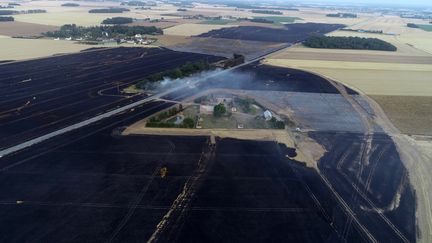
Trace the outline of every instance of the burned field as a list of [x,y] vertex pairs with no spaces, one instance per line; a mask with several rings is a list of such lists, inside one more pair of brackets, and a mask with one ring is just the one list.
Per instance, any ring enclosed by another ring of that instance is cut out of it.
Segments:
[[[256,61],[240,68],[221,77],[210,78],[207,82],[203,84],[203,87],[220,88],[225,88],[247,90],[274,91],[283,91],[307,93],[315,93],[338,94],[340,92],[325,79],[317,75],[304,71],[288,68],[283,68],[266,65]],[[346,87],[349,94],[356,94],[358,93]]]
[[[69,242],[83,241],[100,242],[142,242],[155,235],[160,239],[171,239],[178,242],[211,241],[217,235],[245,241],[255,240],[314,241],[338,241],[337,232],[333,229],[327,216],[316,204],[302,177],[315,177],[313,171],[284,156],[294,152],[273,142],[251,142],[229,139],[218,140],[212,152],[215,156],[203,161],[203,152],[209,152],[208,137],[118,136],[118,129],[170,104],[160,102],[147,104],[127,113],[55,139],[1,160],[0,213],[2,220],[3,233],[0,237],[3,242],[44,241]],[[186,209],[171,207],[187,182],[197,179],[195,195]],[[156,226],[170,209],[176,212],[187,212],[183,214],[173,213],[180,218],[169,217],[170,222],[164,231],[156,232]],[[206,166],[202,177],[196,177],[200,162]],[[168,175],[162,179],[159,173],[161,167],[168,167]],[[355,230],[349,234],[349,239],[360,239]],[[48,150],[48,145],[53,145],[54,149]]]
[[[418,233],[416,227],[416,201],[414,191],[409,181],[408,173],[399,156],[394,143],[388,135],[377,133],[373,135],[371,151],[369,155],[365,154],[364,135],[357,133],[312,132],[311,136],[324,146],[328,152],[318,161],[318,166],[322,174],[331,184],[340,197],[347,203],[358,219],[379,242],[385,241],[392,242],[415,242]],[[345,222],[341,227],[346,233],[355,225],[351,222]],[[364,165],[361,161],[363,156],[368,156],[368,163]]]
[[323,34],[334,31],[345,26],[337,24],[306,23],[297,23],[295,24],[290,24],[284,25],[284,28],[273,28],[253,26],[244,26],[225,28],[211,31],[197,36],[198,37],[206,37],[217,38],[234,39],[255,41],[272,42],[295,43],[303,41],[312,34]]
[[188,62],[207,60],[211,62],[222,59],[219,57],[199,54],[178,52],[162,48],[111,48],[113,49],[91,50],[80,53],[21,62],[7,63],[0,65],[0,88],[0,147],[4,148],[58,129],[115,108],[143,98],[141,95],[130,95],[120,94],[118,91],[142,79],[151,74],[179,66]]
[[[365,242],[368,238],[347,213],[315,170],[287,157],[296,153],[291,149],[271,141],[248,141],[232,139],[217,139],[215,145],[211,145],[206,137],[145,136],[136,135],[120,136],[119,132],[125,126],[172,104],[162,102],[151,102],[128,112],[52,140],[0,160],[0,215],[2,219],[2,233],[0,240],[6,242],[48,241],[63,242],[89,241],[94,242],[142,242],[151,238],[173,242],[214,242],[227,239],[243,242],[281,241],[288,242]],[[312,135],[325,145],[329,152],[319,162],[320,168],[333,187],[348,204],[364,227],[379,241],[390,239],[395,242],[401,241],[379,214],[368,209],[368,202],[359,196],[342,174],[368,182],[368,188],[365,192],[377,207],[385,208],[399,189],[402,193],[400,203],[393,209],[382,214],[411,241],[415,241],[414,203],[413,194],[408,184],[403,189],[395,184],[388,186],[387,182],[404,181],[404,169],[394,152],[394,146],[386,136],[376,136],[370,164],[359,177],[351,175],[360,152],[361,134],[316,133]],[[166,177],[161,177],[160,170],[165,166],[168,171]],[[164,222],[163,227],[156,227],[160,222]]]

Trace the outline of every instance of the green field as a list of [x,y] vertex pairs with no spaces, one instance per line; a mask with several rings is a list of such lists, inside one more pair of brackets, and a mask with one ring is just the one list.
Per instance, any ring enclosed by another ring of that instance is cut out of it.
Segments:
[[261,17],[255,16],[254,19],[265,19],[271,21],[272,21],[276,24],[291,23],[292,23],[296,20],[300,20],[302,19],[297,17],[281,16],[267,16]]
[[417,25],[418,27],[425,31],[432,31],[432,25],[424,24],[426,25]]
[[220,25],[224,25],[235,22],[231,20],[221,19],[215,19],[213,20],[208,20],[200,22],[198,23],[201,24],[207,24]]

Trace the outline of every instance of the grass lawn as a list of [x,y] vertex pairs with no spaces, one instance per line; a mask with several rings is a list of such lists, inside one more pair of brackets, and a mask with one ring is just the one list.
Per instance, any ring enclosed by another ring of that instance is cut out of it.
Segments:
[[208,20],[200,22],[198,23],[201,24],[207,24],[220,25],[224,25],[235,22],[231,20],[221,19],[216,19],[214,20]]
[[425,31],[432,31],[432,24],[427,24],[423,25],[418,25],[418,27]]
[[272,21],[276,24],[292,23],[296,20],[300,20],[302,19],[297,17],[281,16],[267,16],[261,17],[255,16],[254,19],[265,19],[271,21]]
[[198,114],[199,110],[199,106],[197,105],[193,105],[191,106],[190,106],[186,108],[182,111],[183,115],[187,118],[190,118],[195,119],[197,114]]
[[232,116],[224,117],[217,118],[212,115],[201,115],[202,120],[203,118],[202,126],[204,129],[213,128],[232,129],[236,129],[237,127],[237,122]]

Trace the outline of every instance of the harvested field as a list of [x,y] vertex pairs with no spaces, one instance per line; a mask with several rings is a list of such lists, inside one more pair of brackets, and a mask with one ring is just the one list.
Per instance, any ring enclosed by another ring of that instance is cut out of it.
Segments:
[[18,21],[39,24],[58,26],[61,26],[65,24],[69,24],[73,23],[82,26],[90,26],[99,25],[104,19],[108,18],[121,16],[121,17],[144,18],[150,17],[153,18],[157,18],[157,15],[148,15],[137,13],[130,13],[130,12],[106,14],[105,13],[99,14],[92,14],[85,11],[80,10],[75,12],[74,11],[62,12],[52,12],[36,14],[16,15],[15,19]]
[[21,39],[6,37],[4,38],[0,38],[0,60],[21,60],[37,58],[49,56],[57,54],[77,52],[92,47],[88,45],[76,44],[70,41],[58,41],[46,39]]
[[14,36],[35,36],[39,35],[44,32],[58,30],[58,27],[54,26],[46,25],[34,24],[15,21],[13,22],[0,22],[0,35],[9,36],[13,37]]
[[[338,81],[350,87],[360,90],[366,94],[371,95],[388,95],[423,96],[430,96],[432,93],[432,87],[430,84],[430,78],[432,74],[432,66],[424,64],[412,64],[370,63],[362,63],[354,62],[345,64],[345,62],[330,62],[320,61],[280,59],[268,59],[265,63],[285,67],[297,68],[317,73]],[[363,67],[359,69],[359,65]]]
[[[160,19],[163,13],[175,12],[176,8],[172,6],[164,5],[157,9],[145,10],[137,10],[130,6],[131,11],[120,13],[102,13],[98,14],[88,13],[90,9],[117,7],[126,7],[120,5],[120,2],[117,3],[113,2],[81,2],[79,7],[61,7],[60,5],[65,2],[49,1],[34,1],[32,2],[23,3],[22,6],[18,7],[19,10],[33,8],[38,8],[47,10],[47,13],[31,14],[16,15],[15,19],[18,21],[32,23],[59,26],[74,23],[78,25],[89,26],[100,24],[104,19],[111,17],[128,17],[140,19],[150,18],[153,19]],[[173,19],[177,17],[165,17],[165,19]]]
[[374,95],[370,97],[375,100],[382,108],[391,121],[402,133],[409,134],[413,134],[432,135],[432,96],[425,97],[421,96],[384,96]]
[[[322,60],[296,59],[282,59],[273,58],[269,59],[266,59],[265,63],[269,63],[270,65],[283,66],[304,69],[311,68],[328,69],[337,68],[335,69],[366,70],[374,70],[393,71],[404,70],[408,71],[428,72],[432,72],[432,65],[429,64],[431,59],[429,58],[420,59],[420,62],[423,61],[427,64],[416,64],[416,58],[412,58],[411,60],[414,60],[414,63],[400,63],[404,60],[399,58],[399,62],[392,63],[378,62],[347,61],[339,60],[332,61]],[[369,57],[365,57],[366,60]]]
[[420,30],[416,30],[414,33],[410,33],[402,34],[396,38],[398,39],[398,40],[404,43],[406,43],[431,55],[432,55],[432,33],[430,32],[425,32]]
[[[334,49],[303,48],[302,48],[293,47],[280,52],[270,57],[272,59],[287,59],[310,60],[340,61],[345,62],[358,62],[381,63],[394,63],[417,64],[432,64],[432,56],[417,56],[401,55],[398,53],[379,51],[346,50]],[[386,54],[388,53],[394,53],[392,54]]]
[[181,36],[191,36],[200,35],[207,32],[223,28],[233,27],[236,25],[228,25],[208,24],[181,24],[164,30],[164,34],[170,35]]
[[215,30],[210,31],[210,32],[198,35],[198,37],[224,38],[231,39],[249,40],[258,41],[275,42],[294,43],[299,42],[307,38],[310,34],[315,33],[325,33],[330,32],[342,27],[342,25],[332,24],[324,24],[307,23],[303,24],[293,24],[285,25],[285,29],[280,29],[260,27],[250,26],[245,26],[226,28]]
[[0,65],[0,73],[4,74],[0,79],[0,111],[0,147],[16,144],[95,116],[119,106],[128,104],[143,98],[142,95],[129,96],[118,92],[122,89],[141,80],[150,74],[177,67],[188,62],[192,62],[201,60],[216,61],[223,58],[213,56],[190,53],[183,53],[160,48],[114,48],[103,50],[94,50],[81,53],[22,62],[9,63]]
[[[329,34],[327,35],[332,36],[350,36],[368,38],[377,38],[383,40],[392,44],[397,47],[397,51],[395,53],[401,54],[404,55],[413,55],[411,56],[425,55],[429,56],[430,54],[427,52],[423,50],[419,49],[414,46],[410,45],[408,41],[407,43],[401,36],[397,36],[378,34],[362,33],[347,31],[337,31]],[[410,37],[410,39],[412,38],[414,37]]]
[[215,55],[219,55],[227,57],[232,57],[233,53],[239,53],[246,56],[247,59],[252,59],[280,48],[284,46],[283,44],[279,43],[252,41],[240,40],[224,39],[206,38],[162,35],[164,36],[157,36],[158,40],[157,44],[174,50],[206,54]]

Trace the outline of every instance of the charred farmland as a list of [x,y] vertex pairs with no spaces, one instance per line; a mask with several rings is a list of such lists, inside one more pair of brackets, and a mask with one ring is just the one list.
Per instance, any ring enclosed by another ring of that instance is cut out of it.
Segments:
[[177,52],[162,48],[114,48],[112,49],[92,50],[76,54],[52,57],[21,62],[7,63],[0,66],[0,88],[0,132],[1,136],[0,144],[2,148],[33,138],[102,113],[119,106],[131,103],[142,98],[142,95],[130,95],[118,93],[124,88],[143,79],[147,76],[167,69],[174,68],[186,63],[202,60],[212,62],[223,59],[219,57],[192,53]]
[[[383,134],[374,136],[370,164],[359,169],[358,157],[362,150],[362,134],[341,132],[312,132],[311,136],[329,151],[318,162],[320,171],[353,211],[353,215],[348,214],[317,171],[289,158],[295,150],[271,141],[248,141],[232,139],[216,139],[216,145],[210,145],[208,137],[195,137],[119,135],[124,127],[173,104],[165,102],[151,102],[94,124],[57,137],[0,159],[0,214],[4,231],[0,240],[5,242],[48,241],[60,241],[127,242],[155,237],[173,242],[212,241],[218,236],[245,242],[258,241],[363,242],[369,239],[365,231],[352,220],[354,216],[375,239],[401,241],[396,229],[410,241],[415,241],[415,200],[409,184],[395,183],[406,181],[405,169],[396,153],[393,141]],[[182,100],[206,88],[220,87],[242,89],[281,90],[311,94],[338,94],[325,80],[311,74],[291,69],[277,69],[256,63],[241,67],[241,74],[230,72],[224,78],[202,83],[194,89],[189,87],[162,97],[171,100]],[[184,187],[189,180],[196,181],[187,193]],[[164,229],[157,230],[157,225],[164,220],[169,220]],[[160,168],[167,168],[168,172],[165,178],[160,177]],[[392,204],[397,193],[401,191],[399,204]],[[206,165],[203,170],[198,170],[203,159]],[[184,199],[181,204],[175,203],[177,198]],[[212,156],[204,156],[208,151],[212,151]],[[232,84],[241,79],[240,86]]]
[[[63,135],[1,160],[0,213],[5,233],[1,235],[1,241],[14,242],[34,240],[72,242],[88,240],[95,242],[129,242],[137,238],[145,240],[149,239],[162,219],[172,207],[174,201],[182,191],[186,181],[193,177],[203,153],[209,145],[207,137],[143,136],[138,135],[118,136],[120,128],[172,104],[161,102],[152,102],[120,115],[68,134]],[[169,238],[179,242],[209,240],[214,236],[212,229],[218,228],[218,235],[234,239],[253,240],[321,240],[340,241],[339,237],[324,209],[318,207],[303,179],[317,180],[316,172],[295,161],[286,158],[284,153],[293,153],[290,149],[273,142],[258,142],[229,139],[222,139],[216,141],[215,155],[206,170],[185,214],[180,214],[184,226],[178,228],[178,224],[172,224],[168,231],[161,232],[161,238]],[[362,237],[353,228],[346,238],[357,242]],[[162,179],[158,173],[162,167],[168,168],[168,176]],[[317,185],[323,184],[316,180]],[[326,195],[325,189],[321,194]]]
[[344,25],[336,24],[307,23],[297,23],[295,24],[290,24],[284,25],[284,28],[275,28],[251,26],[244,26],[225,28],[210,31],[197,36],[198,37],[224,38],[229,39],[235,39],[257,41],[272,42],[295,43],[303,41],[312,35],[323,34],[334,31],[345,26]]

